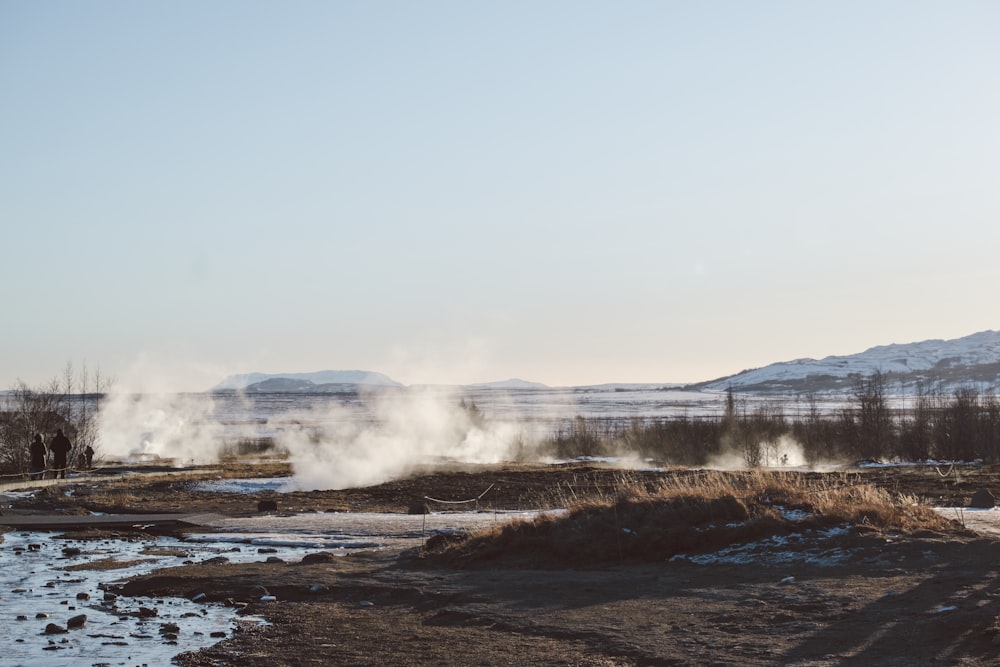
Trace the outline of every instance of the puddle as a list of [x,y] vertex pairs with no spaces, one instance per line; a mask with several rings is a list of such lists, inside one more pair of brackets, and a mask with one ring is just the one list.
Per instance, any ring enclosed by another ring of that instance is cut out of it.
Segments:
[[[209,646],[230,637],[238,624],[263,621],[248,617],[237,617],[234,609],[220,604],[197,604],[181,598],[129,598],[105,599],[101,584],[128,579],[163,567],[223,556],[234,562],[263,561],[270,555],[298,561],[305,551],[275,547],[275,553],[261,554],[257,548],[246,545],[190,543],[171,538],[132,542],[119,540],[81,541],[55,539],[48,533],[7,532],[0,547],[0,651],[4,665],[30,667],[167,665],[175,655]],[[46,627],[53,623],[66,630],[69,620],[85,614],[86,624],[61,634],[46,634]],[[105,570],[79,569],[73,567],[100,561],[112,561],[125,566]],[[66,555],[63,548],[80,549],[80,554]],[[144,617],[143,608],[157,611],[155,616]]]
[[[263,621],[236,616],[234,609],[218,604],[201,604],[178,598],[151,599],[121,597],[106,603],[100,585],[133,578],[159,569],[223,556],[233,563],[266,561],[270,556],[297,563],[305,554],[321,550],[341,555],[364,550],[415,546],[434,533],[472,530],[507,520],[537,516],[539,512],[452,512],[426,515],[363,513],[315,513],[287,516],[259,516],[247,518],[220,518],[211,525],[219,532],[189,535],[185,540],[163,537],[145,541],[55,539],[54,534],[31,532],[7,532],[0,546],[0,659],[5,667],[52,667],[166,665],[178,654],[210,646],[232,635],[238,623]],[[45,635],[46,626],[52,622],[65,628],[69,619],[85,613],[86,625],[58,635]],[[123,566],[104,570],[66,568],[110,560]],[[157,609],[156,617],[140,618],[140,608]],[[63,548],[80,549],[80,554],[66,555]],[[165,633],[168,624],[177,625],[176,632]]]

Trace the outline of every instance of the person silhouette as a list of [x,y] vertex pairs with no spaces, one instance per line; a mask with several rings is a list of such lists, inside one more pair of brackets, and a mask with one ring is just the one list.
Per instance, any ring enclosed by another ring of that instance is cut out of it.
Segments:
[[43,479],[45,471],[47,450],[41,434],[35,434],[34,438],[29,448],[30,452],[30,479],[34,480]]
[[55,478],[65,478],[68,465],[67,462],[69,453],[72,447],[70,440],[66,437],[61,429],[57,429],[56,435],[50,443],[49,448],[53,455],[53,462]]

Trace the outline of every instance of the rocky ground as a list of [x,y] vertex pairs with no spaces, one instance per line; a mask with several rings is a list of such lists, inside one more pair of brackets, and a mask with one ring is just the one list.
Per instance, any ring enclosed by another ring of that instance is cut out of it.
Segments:
[[[119,591],[128,595],[190,597],[203,592],[212,599],[247,603],[246,612],[265,616],[272,624],[238,633],[207,650],[181,656],[182,665],[510,665],[844,665],[982,665],[1000,662],[1000,543],[959,529],[953,533],[885,534],[875,530],[856,530],[752,549],[735,558],[697,563],[690,559],[588,568],[539,568],[526,561],[491,563],[490,568],[457,570],[431,566],[417,551],[384,551],[296,563],[204,564],[168,569],[131,581]],[[278,495],[279,511],[409,511],[439,500],[479,499],[483,509],[557,506],[588,494],[613,494],[622,484],[651,483],[662,473],[635,473],[578,465],[558,467],[526,466],[439,470],[371,488]],[[259,496],[192,492],[185,477],[135,479],[119,489],[110,483],[39,494],[30,509],[41,511],[209,511],[235,515],[256,514]],[[965,505],[979,487],[1000,492],[1000,469],[988,468],[884,469],[840,473],[851,483],[860,478],[936,504]],[[225,472],[195,471],[199,476],[280,474],[281,467],[227,467]],[[276,601],[260,602],[262,586]]]

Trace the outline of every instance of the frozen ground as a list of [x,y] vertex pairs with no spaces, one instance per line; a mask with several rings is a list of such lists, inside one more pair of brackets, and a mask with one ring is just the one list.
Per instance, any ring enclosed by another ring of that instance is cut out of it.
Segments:
[[[359,550],[415,546],[433,533],[469,530],[512,518],[534,516],[531,512],[478,513],[460,512],[423,515],[321,513],[286,516],[260,516],[243,519],[219,519],[214,526],[219,533],[191,535],[186,541],[163,537],[152,541],[66,541],[45,533],[23,532],[6,534],[0,548],[0,654],[5,667],[54,667],[88,665],[168,665],[172,656],[216,643],[233,632],[237,620],[233,609],[217,604],[200,604],[177,598],[161,600],[121,598],[106,603],[100,585],[132,578],[159,568],[223,557],[232,562],[263,561],[272,556],[293,562],[318,549],[342,555]],[[65,628],[69,619],[82,613],[87,617],[85,626],[57,635],[45,635],[46,626],[52,622]],[[111,560],[121,565],[112,569],[76,569],[82,565]],[[156,617],[140,618],[140,607],[159,611]],[[165,623],[178,625],[177,633],[164,634]],[[80,549],[80,554],[69,555],[63,548]]]
[[[236,624],[233,610],[217,604],[198,604],[182,599],[157,600],[129,599],[105,600],[100,585],[147,573],[157,568],[223,556],[235,562],[265,559],[256,548],[226,544],[190,544],[166,537],[150,542],[61,540],[45,533],[19,532],[5,534],[0,549],[0,651],[5,666],[48,667],[91,665],[167,665],[173,655],[212,644],[231,634]],[[46,626],[51,623],[66,628],[68,619],[84,613],[87,623],[64,634],[45,634]],[[112,560],[121,565],[113,569],[76,569],[87,564]],[[140,617],[140,607],[157,610],[156,617]],[[285,558],[295,557],[293,549],[283,549],[273,554]],[[171,622],[179,627],[176,633],[165,632]],[[63,549],[79,550],[78,555]]]

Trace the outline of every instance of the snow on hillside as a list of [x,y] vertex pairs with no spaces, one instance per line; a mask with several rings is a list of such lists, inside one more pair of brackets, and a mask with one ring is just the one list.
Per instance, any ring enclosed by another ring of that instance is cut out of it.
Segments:
[[481,383],[470,386],[478,389],[502,389],[513,390],[536,389],[549,389],[547,385],[541,383],[528,381],[517,378],[512,378],[507,380]]
[[229,376],[213,389],[213,391],[240,390],[252,385],[270,380],[281,379],[307,381],[317,385],[336,384],[372,385],[386,387],[402,387],[403,385],[380,373],[375,372],[354,370],[348,371],[328,371],[323,371],[300,373],[280,373],[276,374],[256,373],[241,374]]
[[831,356],[820,359],[800,359],[773,364],[707,383],[708,388],[743,387],[766,384],[780,384],[816,376],[846,378],[854,374],[868,375],[878,370],[886,374],[906,375],[926,371],[962,367],[971,367],[1000,363],[1000,331],[985,331],[961,338],[949,340],[936,339],[906,344],[893,344],[873,347],[859,354],[843,356]]

